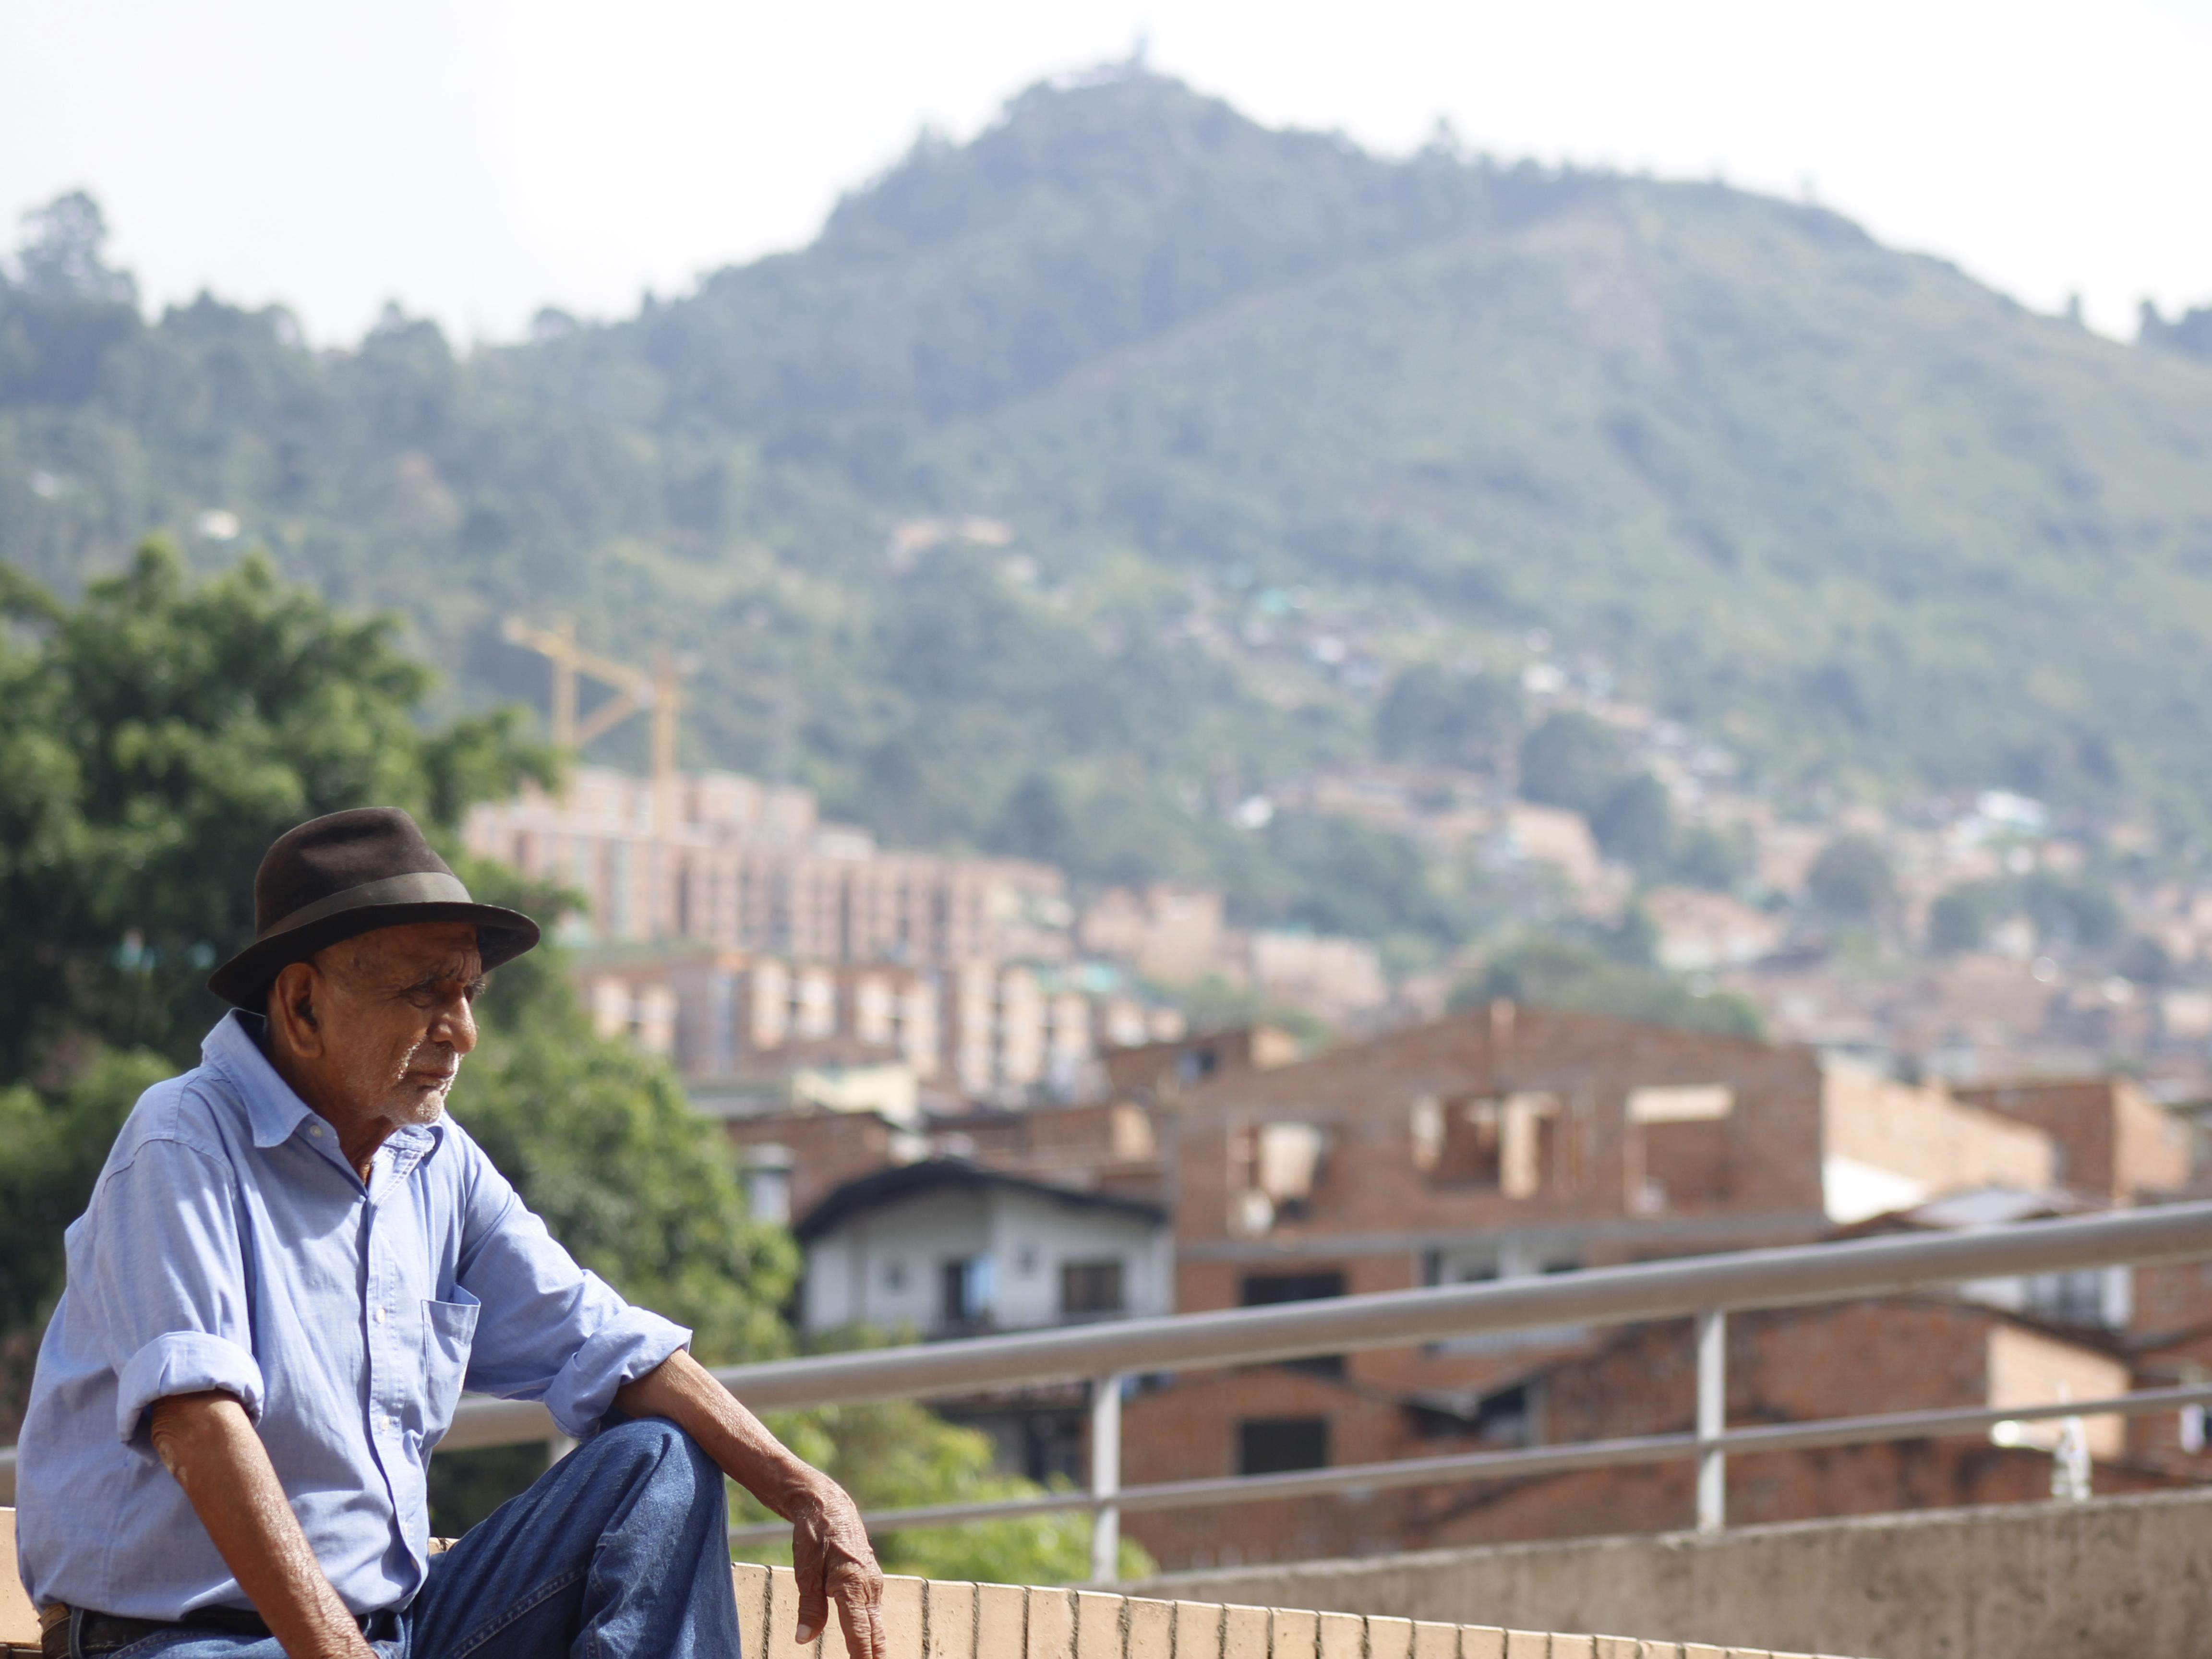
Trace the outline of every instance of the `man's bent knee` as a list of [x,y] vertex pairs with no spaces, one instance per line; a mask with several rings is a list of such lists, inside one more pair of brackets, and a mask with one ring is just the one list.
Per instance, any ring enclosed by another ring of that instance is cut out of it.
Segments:
[[657,1481],[678,1480],[720,1493],[721,1474],[692,1437],[676,1424],[661,1418],[641,1418],[608,1426],[572,1455],[588,1455],[593,1462],[611,1468],[629,1480]]

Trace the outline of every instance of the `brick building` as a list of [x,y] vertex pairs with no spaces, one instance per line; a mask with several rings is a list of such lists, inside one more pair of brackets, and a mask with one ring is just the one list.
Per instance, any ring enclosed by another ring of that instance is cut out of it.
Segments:
[[[2008,1106],[1823,1065],[1814,1051],[1501,1004],[1299,1060],[1267,1033],[1221,1033],[1113,1055],[1111,1104],[933,1121],[909,1155],[956,1156],[1059,1183],[1158,1197],[1173,1219],[1177,1312],[1527,1275],[1901,1227],[1968,1226],[2099,1207],[2171,1186],[2179,1144],[2110,1085],[2017,1091]],[[1126,1407],[1124,1479],[1132,1484],[1687,1429],[1692,1415],[1690,1331],[1676,1321],[1641,1328],[1535,1331],[1152,1380]],[[1730,1413],[1734,1421],[2085,1398],[2212,1362],[2212,1277],[2193,1267],[2088,1276],[2097,1282],[1982,1285],[1965,1294],[1759,1315],[1730,1322]],[[1124,1524],[1170,1568],[1684,1524],[1692,1511],[1687,1465],[1127,1518]],[[1968,1440],[1735,1460],[1730,1513],[1743,1520],[2040,1496],[2051,1475],[2034,1431],[2008,1447]],[[2212,1476],[2201,1445],[2172,1417],[2093,1427],[2100,1491]],[[2148,1353],[2138,1336],[2148,1315],[2165,1322],[2164,1349]],[[2093,1190],[2059,1189],[2063,1168]]]
[[[1279,1366],[1194,1377],[1139,1401],[1124,1429],[1128,1479],[1193,1479],[1325,1462],[1342,1464],[1689,1431],[1694,1419],[1695,1364],[1686,1326],[1671,1322],[1618,1328],[1575,1355],[1542,1359],[1501,1376],[1473,1410],[1415,1397],[1385,1399],[1352,1376]],[[1729,1335],[1729,1419],[1737,1425],[1899,1410],[2024,1405],[2125,1392],[2130,1364],[2110,1341],[2051,1329],[1990,1308],[1940,1299],[1893,1299],[1733,1317]],[[1613,1533],[1682,1529],[1694,1512],[1692,1465],[1684,1462],[1258,1505],[1133,1515],[1125,1522],[1164,1564],[1191,1568]],[[2037,1501],[2049,1496],[2055,1424],[2027,1424],[2013,1445],[1958,1437],[1729,1458],[1727,1500],[1732,1525],[1981,1503]],[[2202,1477],[2133,1455],[2123,1422],[2106,1417],[2087,1424],[2101,1494],[2161,1489]],[[1231,1413],[1237,1431],[1226,1446],[1207,1427]]]
[[[1502,1005],[1270,1071],[1228,1071],[1180,1096],[1174,1170],[1181,1311],[1533,1273],[1821,1237],[1876,1213],[1955,1194],[2047,1191],[2069,1157],[2096,1195],[2050,1199],[2062,1209],[2120,1200],[2172,1186],[2182,1143],[2122,1085],[1964,1097],[1821,1065],[1813,1052]],[[1688,1428],[1692,1419],[1690,1334],[1680,1322],[1607,1332],[1540,1331],[1173,1381],[1131,1405],[1125,1478],[1138,1482]],[[2131,1302],[2022,1285],[2014,1310],[1949,1298],[1777,1313],[1732,1324],[1731,1419],[1753,1421],[1931,1406],[1997,1405],[2125,1391],[2135,1366],[2124,1332]],[[1681,1524],[1691,1512],[1687,1466],[1649,1469],[1290,1505],[1131,1516],[1131,1531],[1176,1565]],[[1942,1443],[1746,1460],[1732,1474],[1732,1513],[1748,1520],[2038,1494],[2048,1489],[2049,1457],[2032,1447]],[[2096,1425],[2107,1490],[2193,1477],[2189,1456],[2151,1457],[2149,1435]]]
[[2053,1184],[2094,1200],[2114,1205],[2141,1201],[2180,1191],[2191,1180],[2191,1151],[2185,1123],[2153,1101],[2134,1080],[2123,1077],[2065,1079],[2040,1079],[1955,1087],[1957,1099],[2031,1125],[2051,1137],[2057,1152]]

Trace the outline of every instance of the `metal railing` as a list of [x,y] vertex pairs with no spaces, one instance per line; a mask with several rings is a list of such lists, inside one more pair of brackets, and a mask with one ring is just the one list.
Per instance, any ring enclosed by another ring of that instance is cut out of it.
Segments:
[[[1070,1382],[1090,1384],[1092,1477],[1090,1490],[870,1514],[878,1529],[949,1524],[1052,1511],[1091,1511],[1093,1577],[1113,1578],[1121,1513],[1695,1460],[1698,1528],[1715,1531],[1725,1524],[1725,1461],[1730,1452],[1771,1452],[1986,1431],[2001,1421],[2157,1412],[2212,1403],[2212,1387],[2168,1389],[2042,1407],[1917,1412],[1729,1429],[1725,1423],[1727,1316],[1732,1312],[1814,1305],[1960,1284],[2122,1265],[2145,1266],[2212,1257],[2212,1202],[1938,1234],[1912,1234],[1687,1257],[1538,1277],[1104,1323],[726,1367],[715,1375],[756,1410],[915,1400]],[[1568,1325],[1598,1326],[1674,1318],[1695,1322],[1697,1403],[1692,1431],[1518,1450],[1457,1455],[1267,1475],[1198,1480],[1125,1488],[1120,1485],[1121,1385],[1129,1376],[1277,1361]],[[556,1432],[542,1406],[469,1397],[441,1448],[456,1449],[553,1440]],[[733,1543],[781,1535],[781,1525],[733,1528]],[[0,1455],[0,1481],[13,1488],[13,1449]]]

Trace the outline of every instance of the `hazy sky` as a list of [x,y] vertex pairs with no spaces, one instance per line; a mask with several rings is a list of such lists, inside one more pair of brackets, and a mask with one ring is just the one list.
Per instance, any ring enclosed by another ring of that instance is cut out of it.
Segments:
[[157,304],[210,287],[228,299],[291,304],[319,342],[352,340],[388,298],[441,318],[459,338],[514,337],[542,303],[600,317],[629,312],[643,289],[679,293],[703,270],[808,240],[838,195],[896,159],[925,122],[964,138],[1030,81],[1123,58],[1143,39],[1152,63],[1270,123],[1343,130],[1370,148],[1402,153],[1447,117],[1466,143],[1497,154],[1711,177],[1796,198],[1808,191],[1895,244],[1940,253],[2043,310],[2080,291],[2094,325],[2127,336],[2145,295],[2173,310],[2212,301],[2212,0],[811,0],[774,5],[696,0],[0,0],[0,213],[12,216],[81,184],[102,200],[125,262]]

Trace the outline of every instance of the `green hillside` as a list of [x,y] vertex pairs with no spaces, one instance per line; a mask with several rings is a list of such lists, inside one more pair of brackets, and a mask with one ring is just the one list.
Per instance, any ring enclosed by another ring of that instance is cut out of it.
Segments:
[[[1029,92],[972,145],[927,144],[842,204],[811,247],[714,275],[695,294],[605,327],[544,314],[529,343],[458,357],[433,326],[392,315],[350,354],[305,349],[285,318],[204,301],[142,324],[81,209],[48,216],[0,297],[0,557],[66,587],[163,525],[204,564],[256,542],[345,602],[399,607],[469,699],[542,696],[543,665],[499,642],[501,616],[574,611],[589,643],[636,656],[662,641],[702,659],[689,758],[802,777],[891,837],[1044,853],[1099,877],[1149,871],[1232,878],[1250,914],[1319,914],[1310,877],[1352,854],[1285,830],[1256,855],[1223,807],[1322,758],[1372,753],[1375,697],[1413,661],[1517,668],[1525,631],[1735,744],[1778,792],[1830,784],[1883,794],[2006,783],[2097,815],[2154,809],[2179,833],[2212,821],[2212,365],[2182,350],[2121,346],[2023,310],[1939,262],[1886,250],[1833,214],[1708,186],[1504,167],[1438,150],[1392,161],[1324,136],[1271,132],[1164,78],[1123,74]],[[1009,526],[926,545],[912,522],[978,517]]]

